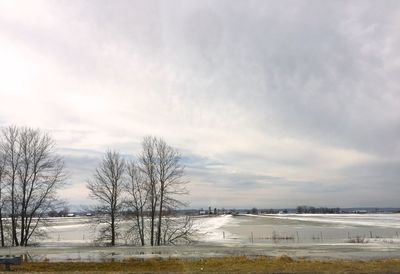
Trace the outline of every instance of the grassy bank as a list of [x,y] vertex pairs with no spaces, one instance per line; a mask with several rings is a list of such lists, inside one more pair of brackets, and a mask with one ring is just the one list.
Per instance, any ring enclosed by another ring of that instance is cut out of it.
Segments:
[[209,258],[200,260],[168,259],[127,260],[122,262],[103,263],[89,262],[36,262],[24,263],[20,266],[16,266],[12,267],[12,271],[22,273],[26,272],[67,273],[75,272],[76,273],[122,273],[126,272],[135,273],[164,273],[162,272],[177,273],[253,273],[400,273],[400,259],[370,260],[365,261],[345,260],[320,261],[316,260],[292,259],[286,256],[276,258],[264,257],[249,258],[245,257]]

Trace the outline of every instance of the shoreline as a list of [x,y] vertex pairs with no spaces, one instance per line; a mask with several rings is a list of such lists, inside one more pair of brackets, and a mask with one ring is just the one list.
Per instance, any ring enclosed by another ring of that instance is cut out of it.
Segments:
[[205,259],[227,257],[245,256],[251,258],[255,258],[260,256],[271,257],[289,256],[295,259],[304,258],[312,260],[341,260],[345,259],[356,260],[379,260],[395,258],[400,258],[400,248],[396,245],[391,249],[383,250],[379,247],[363,244],[343,244],[339,245],[323,244],[300,245],[296,244],[292,245],[237,245],[233,244],[229,245],[207,244],[202,243],[193,245],[177,246],[142,247],[130,246],[102,247],[98,246],[67,246],[51,247],[47,246],[31,247],[15,247],[0,249],[0,256],[22,256],[31,262],[40,262],[44,261],[53,262],[106,262],[130,260],[159,259]]

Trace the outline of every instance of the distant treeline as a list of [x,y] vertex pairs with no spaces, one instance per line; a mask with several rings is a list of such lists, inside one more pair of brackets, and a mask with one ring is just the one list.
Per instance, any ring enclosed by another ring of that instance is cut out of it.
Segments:
[[298,214],[307,213],[315,213],[330,214],[341,213],[341,212],[340,208],[334,208],[322,207],[304,206],[299,206],[296,208]]

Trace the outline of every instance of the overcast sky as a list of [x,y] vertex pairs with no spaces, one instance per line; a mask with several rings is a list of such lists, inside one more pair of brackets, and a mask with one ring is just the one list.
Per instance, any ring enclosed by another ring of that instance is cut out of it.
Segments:
[[0,1],[0,126],[15,124],[41,128],[51,133],[58,145],[59,154],[64,155],[70,179],[59,195],[74,205],[87,203],[88,195],[85,184],[107,148],[116,149],[128,157],[134,157],[139,151],[142,138],[147,135],[160,136],[182,153],[189,185],[191,207],[294,207],[298,205],[331,206],[399,206],[400,180],[400,1],[187,1]]

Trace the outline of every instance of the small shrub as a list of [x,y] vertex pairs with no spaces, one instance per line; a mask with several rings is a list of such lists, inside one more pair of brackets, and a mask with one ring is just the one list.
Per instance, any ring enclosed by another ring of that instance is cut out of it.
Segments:
[[357,236],[354,238],[352,238],[347,241],[349,243],[367,243],[370,242],[366,239],[364,238],[366,237]]

